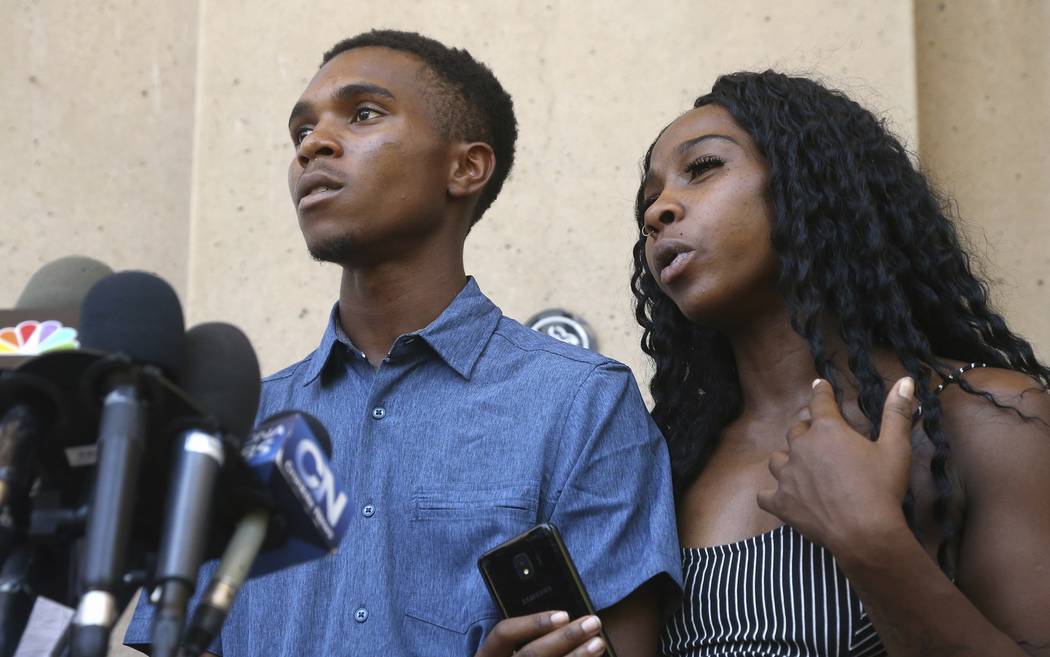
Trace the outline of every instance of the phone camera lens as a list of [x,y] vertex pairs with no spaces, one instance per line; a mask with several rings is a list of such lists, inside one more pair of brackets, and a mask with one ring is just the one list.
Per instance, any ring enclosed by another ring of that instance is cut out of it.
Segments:
[[514,556],[513,561],[514,570],[520,580],[527,580],[533,577],[535,573],[535,570],[532,562],[526,553],[520,553]]

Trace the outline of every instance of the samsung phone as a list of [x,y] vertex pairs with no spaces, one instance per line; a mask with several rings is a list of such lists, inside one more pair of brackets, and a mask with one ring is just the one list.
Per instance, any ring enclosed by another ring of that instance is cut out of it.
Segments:
[[[565,610],[573,620],[596,613],[569,554],[555,526],[551,524],[541,524],[489,551],[479,558],[478,567],[489,591],[505,618],[521,616],[549,610]],[[599,632],[607,647],[605,654],[609,657],[617,657],[603,629]]]

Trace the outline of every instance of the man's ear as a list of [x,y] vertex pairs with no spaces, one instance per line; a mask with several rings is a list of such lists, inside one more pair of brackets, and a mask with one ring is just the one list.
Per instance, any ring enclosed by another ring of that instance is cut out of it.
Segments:
[[448,186],[448,193],[454,198],[466,198],[480,193],[491,177],[495,166],[495,156],[491,146],[483,142],[460,143],[455,149],[453,154],[454,158],[451,164]]

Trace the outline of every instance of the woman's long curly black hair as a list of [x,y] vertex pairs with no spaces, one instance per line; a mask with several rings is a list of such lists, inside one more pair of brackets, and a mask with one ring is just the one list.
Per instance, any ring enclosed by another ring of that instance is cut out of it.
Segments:
[[[779,259],[779,289],[789,311],[793,329],[807,341],[817,372],[839,390],[821,319],[833,316],[848,352],[848,366],[859,387],[859,406],[870,423],[870,438],[877,437],[886,390],[873,358],[876,347],[891,348],[916,382],[924,429],[935,450],[930,467],[938,491],[934,510],[941,532],[939,559],[943,569],[952,570],[948,547],[958,535],[960,521],[948,510],[953,487],[947,469],[950,449],[942,427],[939,402],[929,385],[934,372],[946,377],[952,369],[943,359],[982,363],[1028,373],[1044,386],[1050,385],[1050,370],[1037,360],[1029,343],[1009,330],[1003,318],[990,307],[988,287],[973,271],[951,220],[949,203],[937,195],[883,122],[851,99],[812,80],[769,71],[736,73],[720,77],[709,93],[698,98],[693,107],[715,104],[724,108],[751,137],[768,163],[770,191],[773,207],[772,246]],[[741,413],[742,397],[733,354],[727,339],[716,330],[691,323],[657,286],[645,260],[645,238],[636,242],[631,287],[636,298],[635,317],[644,330],[640,346],[656,363],[650,388],[655,404],[651,414],[668,442],[676,495],[692,482],[708,460],[724,428]],[[636,201],[636,221],[643,226],[644,194],[640,186]],[[962,389],[992,399],[960,380]],[[650,145],[642,171],[648,171],[653,150]]]

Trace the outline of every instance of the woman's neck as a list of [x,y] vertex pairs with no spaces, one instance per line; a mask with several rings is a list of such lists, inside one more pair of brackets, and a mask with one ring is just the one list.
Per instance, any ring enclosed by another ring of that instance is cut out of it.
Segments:
[[[819,376],[807,341],[792,328],[786,308],[780,308],[746,324],[746,328],[725,332],[734,352],[746,415],[757,419],[795,416],[810,401],[812,381]],[[848,421],[864,423],[857,404],[857,385],[849,369],[847,347],[839,333],[837,322],[832,318],[823,318],[822,323],[823,349],[830,362],[841,397],[842,410]],[[906,373],[892,351],[877,349],[871,355],[876,369],[889,384]]]
[[780,416],[795,412],[808,402],[812,381],[818,376],[807,341],[792,329],[786,308],[780,308],[742,326],[725,332],[733,350],[746,413],[751,416]]

